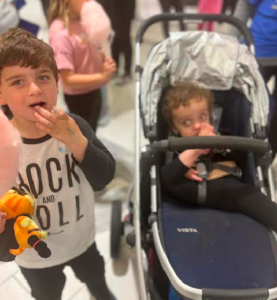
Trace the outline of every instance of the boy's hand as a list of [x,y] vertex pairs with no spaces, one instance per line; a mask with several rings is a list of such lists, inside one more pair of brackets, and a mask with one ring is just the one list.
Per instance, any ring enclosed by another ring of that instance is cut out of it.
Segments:
[[0,211],[0,234],[4,231],[5,227],[6,219],[5,220],[6,216],[6,213],[4,213]]
[[103,69],[102,73],[105,83],[107,83],[112,77],[116,70],[116,64],[112,58],[110,57],[105,57],[105,59],[103,63]]
[[88,141],[87,140],[82,133],[75,121],[70,117],[61,109],[57,107],[53,107],[51,112],[37,105],[35,116],[37,120],[36,124],[39,129],[68,146],[75,158],[79,163],[83,160],[84,153],[86,149]]
[[106,58],[106,55],[104,51],[102,51],[100,52],[102,57],[102,61],[104,62]]

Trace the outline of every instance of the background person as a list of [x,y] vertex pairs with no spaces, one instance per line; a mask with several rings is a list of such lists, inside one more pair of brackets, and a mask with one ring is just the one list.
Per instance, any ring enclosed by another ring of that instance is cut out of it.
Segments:
[[112,58],[106,56],[89,42],[86,34],[80,22],[80,15],[82,6],[87,0],[52,0],[49,9],[49,21],[50,25],[49,36],[49,41],[55,53],[55,58],[58,68],[64,93],[65,101],[70,111],[84,118],[90,125],[95,133],[96,131],[101,108],[101,88],[109,82],[116,70],[116,65]]
[[[131,72],[133,52],[131,40],[131,27],[132,21],[134,17],[135,11],[135,0],[119,0],[117,1],[111,1],[113,2],[110,8],[110,13],[113,28],[115,32],[114,39],[112,45],[112,56],[116,63],[118,68],[123,65],[123,74],[117,74],[119,77],[116,84],[123,85],[129,83],[132,79],[132,72]],[[124,57],[124,64],[122,63],[123,59]]]
[[[234,13],[234,17],[235,17],[246,23],[252,17],[252,22],[250,28],[254,41],[255,55],[259,58],[276,58],[277,62],[277,3],[275,0],[239,0]],[[274,107],[271,112],[271,120],[269,134],[269,141],[271,145],[274,159],[277,151],[277,84],[277,63],[275,65],[266,67],[261,67],[261,72],[263,75],[266,82],[267,82],[274,76],[275,78],[274,89],[272,94],[275,101]],[[228,30],[229,34],[239,37],[239,31],[233,27],[228,26]]]

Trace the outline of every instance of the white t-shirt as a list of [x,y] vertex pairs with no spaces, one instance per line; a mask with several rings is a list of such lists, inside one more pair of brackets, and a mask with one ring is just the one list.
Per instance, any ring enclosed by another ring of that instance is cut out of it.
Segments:
[[23,144],[22,154],[19,171],[18,184],[22,186],[26,184],[31,190],[31,192],[37,199],[35,216],[34,219],[41,229],[48,233],[48,237],[45,241],[52,253],[50,257],[46,259],[40,257],[34,249],[26,249],[23,254],[16,257],[16,262],[21,266],[27,268],[40,268],[49,267],[63,263],[85,252],[90,245],[94,242],[95,232],[94,207],[94,193],[92,188],[81,169],[76,165],[69,149],[62,143],[52,138],[37,144]]
[[82,164],[78,165],[67,146],[48,135],[39,139],[23,139],[22,152],[20,160],[19,174],[17,180],[19,187],[29,190],[37,200],[35,215],[33,218],[40,228],[48,233],[48,237],[44,240],[52,253],[49,258],[41,258],[34,249],[27,249],[20,255],[15,258],[18,265],[27,268],[43,268],[58,265],[66,262],[84,253],[94,241],[95,235],[94,196],[93,186],[97,189],[102,189],[113,177],[115,169],[115,164],[111,155],[105,147],[97,138],[85,121],[79,117],[71,115],[75,120],[89,141]]

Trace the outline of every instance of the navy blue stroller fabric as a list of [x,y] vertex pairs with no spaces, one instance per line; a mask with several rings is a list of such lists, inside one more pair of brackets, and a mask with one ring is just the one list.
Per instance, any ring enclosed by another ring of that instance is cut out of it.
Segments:
[[267,229],[259,223],[242,214],[226,212],[205,208],[184,206],[169,199],[163,199],[162,204],[162,212],[161,219],[165,249],[170,262],[178,277],[186,284],[194,288],[239,289],[264,288],[271,288],[276,287],[277,282],[276,273],[276,260],[274,256],[273,247],[274,240]]

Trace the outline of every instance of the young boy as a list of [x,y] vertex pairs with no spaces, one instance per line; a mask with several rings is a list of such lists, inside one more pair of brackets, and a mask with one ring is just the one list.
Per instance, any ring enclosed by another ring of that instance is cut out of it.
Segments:
[[104,261],[97,249],[95,241],[94,206],[94,190],[100,190],[112,180],[115,170],[115,162],[110,153],[98,139],[85,121],[76,115],[69,115],[56,107],[58,90],[57,85],[58,74],[53,52],[50,46],[22,29],[14,28],[0,36],[0,104],[8,106],[13,115],[11,123],[20,132],[23,143],[22,151],[17,182],[19,186],[33,194],[37,200],[35,220],[48,234],[47,244],[53,254],[47,259],[40,258],[33,250],[26,251],[15,259],[29,284],[34,298],[38,300],[60,300],[65,281],[63,270],[66,265],[71,266],[76,276],[87,285],[90,291],[97,300],[110,300],[114,299],[106,285],[104,273]]
[[[210,91],[201,87],[196,83],[187,81],[177,83],[166,92],[162,100],[162,113],[170,128],[172,133],[177,136],[185,137],[192,136],[215,136],[213,127],[210,123],[211,119],[211,112],[213,105],[213,97]],[[241,212],[256,220],[277,232],[277,205],[273,202],[258,189],[250,185],[243,183],[236,177],[227,172],[218,169],[214,169],[207,178],[207,193],[204,205],[212,208],[224,210]],[[240,153],[235,151],[229,152],[211,151],[208,149],[192,149],[186,150],[179,154],[171,163],[164,165],[161,171],[162,186],[165,191],[175,199],[190,204],[196,205],[198,201],[198,182],[203,181],[198,172],[194,167],[197,160],[203,159],[203,155],[208,156],[211,161],[228,167],[235,168],[240,165]]]

